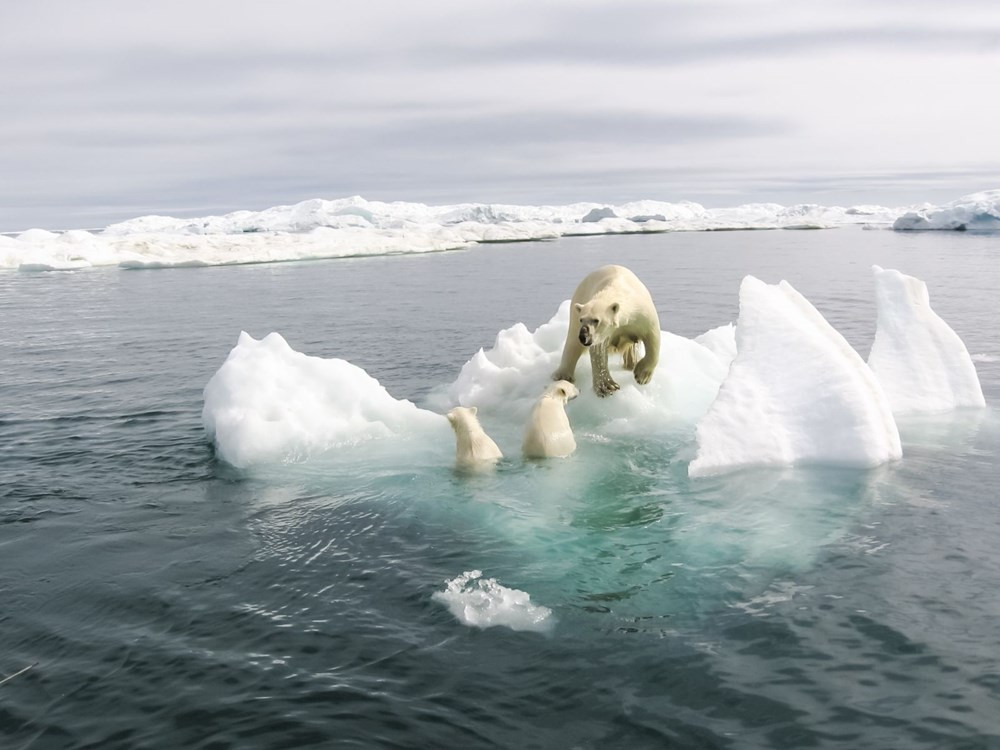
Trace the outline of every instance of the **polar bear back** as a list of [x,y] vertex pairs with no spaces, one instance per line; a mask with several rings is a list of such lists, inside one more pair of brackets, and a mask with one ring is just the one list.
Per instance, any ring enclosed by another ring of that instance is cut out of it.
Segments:
[[577,446],[565,408],[566,402],[577,395],[578,391],[574,385],[566,381],[560,381],[550,385],[534,407],[525,434],[522,446],[523,455],[528,458],[566,457],[573,453]]
[[622,305],[622,315],[625,320],[630,320],[636,315],[640,315],[659,330],[659,322],[652,296],[648,289],[633,271],[623,266],[611,264],[599,268],[587,275],[579,284],[572,297],[572,304],[585,304],[595,299],[607,296],[609,302],[615,302]]
[[485,465],[495,464],[503,455],[496,443],[486,434],[477,417],[477,407],[456,407],[448,412],[447,417],[456,434],[456,465],[463,468],[470,468]]

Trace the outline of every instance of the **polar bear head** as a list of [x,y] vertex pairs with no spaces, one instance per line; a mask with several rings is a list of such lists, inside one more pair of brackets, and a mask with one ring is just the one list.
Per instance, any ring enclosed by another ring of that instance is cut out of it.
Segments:
[[564,380],[560,380],[549,385],[541,398],[548,398],[560,401],[564,404],[575,398],[579,395],[579,390],[574,384]]
[[592,300],[586,303],[576,303],[575,308],[579,326],[579,341],[583,346],[588,347],[594,344],[602,344],[619,326],[620,303],[614,302],[609,304],[600,300]]

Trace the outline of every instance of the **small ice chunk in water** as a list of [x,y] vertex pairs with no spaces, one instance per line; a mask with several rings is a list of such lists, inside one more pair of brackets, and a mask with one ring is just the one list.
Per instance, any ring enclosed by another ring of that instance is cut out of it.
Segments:
[[985,401],[973,360],[958,334],[931,309],[926,282],[894,270],[873,266],[877,299],[877,331],[867,362],[878,378],[895,414],[940,413],[963,407],[984,407]]
[[543,606],[532,604],[528,593],[503,586],[492,578],[484,579],[480,570],[466,571],[448,582],[444,591],[434,593],[432,598],[446,605],[451,613],[463,624],[483,629],[496,626],[505,626],[518,631],[528,631],[545,632],[551,629],[554,623],[551,610]]

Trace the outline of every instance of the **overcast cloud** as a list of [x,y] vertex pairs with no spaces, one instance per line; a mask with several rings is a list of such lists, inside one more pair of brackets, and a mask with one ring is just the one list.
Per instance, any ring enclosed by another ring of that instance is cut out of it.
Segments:
[[925,200],[942,202],[976,190],[1000,187],[1000,141],[995,99],[1000,69],[1000,4],[993,0],[901,3],[890,0],[567,1],[281,2],[39,2],[0,5],[0,229],[94,227],[145,213],[194,215],[358,194],[373,199],[448,203],[465,202],[563,203],[572,201],[695,200],[715,207],[752,201],[903,204]]

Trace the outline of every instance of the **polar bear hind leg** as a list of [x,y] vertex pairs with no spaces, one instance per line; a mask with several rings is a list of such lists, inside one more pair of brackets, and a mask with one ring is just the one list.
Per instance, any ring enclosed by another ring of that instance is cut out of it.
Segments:
[[622,355],[624,369],[632,372],[640,358],[639,355],[638,345],[639,341],[637,337],[632,336],[620,335],[612,341],[609,351],[619,353]]
[[640,385],[644,385],[649,383],[658,364],[660,343],[659,338],[659,333],[658,331],[643,341],[645,356],[636,363],[633,372],[636,383]]

